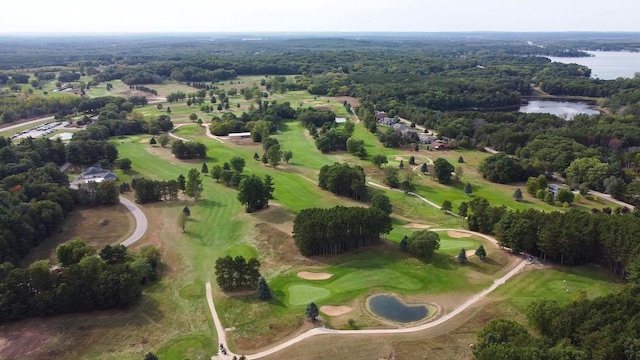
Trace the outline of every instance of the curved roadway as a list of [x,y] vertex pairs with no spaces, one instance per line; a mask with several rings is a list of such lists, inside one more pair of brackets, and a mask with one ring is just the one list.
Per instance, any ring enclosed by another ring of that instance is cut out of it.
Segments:
[[134,217],[136,222],[136,226],[133,234],[126,239],[120,244],[127,247],[133,244],[142,238],[146,232],[148,226],[148,222],[146,217],[139,207],[133,202],[121,196],[119,198],[120,203],[126,207],[130,211]]
[[[339,330],[324,328],[314,328],[272,348],[258,353],[247,355],[248,359],[256,359],[271,355],[288,347],[314,336],[326,334],[343,335],[358,335],[369,334],[373,335],[388,334],[398,334],[416,332],[432,328],[441,325],[466,310],[485,296],[493,291],[524,268],[529,263],[525,260],[521,260],[516,266],[503,276],[493,281],[492,285],[469,299],[451,312],[441,317],[434,321],[411,327],[391,329],[346,330]],[[222,326],[219,318],[214,306],[211,283],[207,281],[206,288],[206,295],[212,317],[216,326],[219,342],[226,345],[226,334],[225,330]],[[497,245],[497,241],[492,237],[472,231],[457,229],[445,229],[434,229],[431,231],[442,231],[453,230],[467,233],[482,237]],[[213,356],[212,359],[222,359],[231,358],[235,355],[227,349],[227,353],[226,357],[221,355]]]

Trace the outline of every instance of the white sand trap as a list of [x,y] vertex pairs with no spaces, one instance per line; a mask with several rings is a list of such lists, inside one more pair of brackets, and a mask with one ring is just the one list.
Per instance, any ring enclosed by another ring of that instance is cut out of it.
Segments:
[[324,280],[328,279],[332,277],[332,274],[326,273],[316,273],[312,272],[302,271],[297,274],[300,278],[308,280]]
[[448,232],[447,230],[447,235],[453,238],[467,238],[473,236],[470,234],[458,231],[453,231],[449,230]]
[[150,138],[145,138],[147,139],[142,139],[138,142],[141,143],[148,143],[150,142]]
[[403,160],[403,157],[397,156],[395,158],[396,161],[400,161]]
[[320,307],[320,311],[330,316],[339,316],[343,315],[352,311],[352,308],[348,306],[338,306],[328,305],[324,305]]
[[416,223],[411,223],[403,226],[404,228],[421,229],[426,229],[431,227],[431,225],[422,224]]

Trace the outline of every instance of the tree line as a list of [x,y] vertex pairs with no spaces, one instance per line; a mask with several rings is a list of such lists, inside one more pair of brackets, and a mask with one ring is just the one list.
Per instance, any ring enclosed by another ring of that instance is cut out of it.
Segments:
[[58,271],[52,269],[48,261],[36,261],[27,268],[16,268],[13,264],[6,262],[0,265],[0,321],[8,321],[31,317],[117,308],[126,308],[136,303],[142,292],[142,284],[156,279],[160,255],[157,249],[151,246],[144,247],[138,254],[130,253],[122,244],[114,247],[108,245],[95,256],[95,250],[81,240],[75,240],[58,246],[57,254],[61,267]]
[[539,335],[535,336],[522,325],[515,321],[504,319],[494,319],[478,332],[478,346],[474,352],[475,358],[480,360],[499,359],[599,359],[636,359],[640,354],[640,343],[637,337],[637,330],[640,325],[638,315],[640,308],[640,287],[627,287],[623,292],[593,299],[588,299],[585,290],[574,290],[573,302],[562,306],[553,300],[536,300],[526,308],[526,317],[528,322]]
[[566,265],[573,265],[594,262],[602,265],[610,271],[625,276],[629,268],[640,261],[640,245],[635,239],[635,235],[640,229],[640,218],[637,213],[622,209],[586,212],[574,209],[564,212],[554,212],[548,213],[532,209],[521,211],[509,211],[503,206],[491,206],[486,199],[478,197],[467,203],[468,207],[465,212],[469,229],[488,234],[494,234],[501,246],[506,246],[516,252],[523,251],[537,256],[544,260],[551,261]]
[[293,237],[296,244],[302,254],[306,256],[330,254],[337,254],[363,247],[379,244],[381,237],[390,232],[392,227],[391,220],[388,214],[377,208],[346,207],[339,206],[329,209],[313,208],[305,209],[299,212],[294,220]]

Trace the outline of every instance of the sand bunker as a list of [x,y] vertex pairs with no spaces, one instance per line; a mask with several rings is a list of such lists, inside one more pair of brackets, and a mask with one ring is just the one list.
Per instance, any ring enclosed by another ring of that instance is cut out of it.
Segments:
[[451,237],[452,238],[467,238],[473,236],[470,234],[458,231],[453,231],[449,230],[451,231],[447,231],[447,235]]
[[324,280],[328,279],[332,277],[332,274],[326,273],[316,273],[304,271],[302,271],[297,274],[300,278],[308,280]]
[[150,138],[144,138],[146,139],[142,139],[138,142],[141,143],[148,143],[150,142]]
[[340,316],[352,311],[352,308],[348,306],[341,306],[325,305],[320,307],[320,311],[330,316]]
[[403,160],[403,157],[397,156],[395,158],[396,161],[400,161]]
[[426,229],[431,227],[431,225],[428,225],[416,223],[411,223],[403,226],[404,228],[421,229]]

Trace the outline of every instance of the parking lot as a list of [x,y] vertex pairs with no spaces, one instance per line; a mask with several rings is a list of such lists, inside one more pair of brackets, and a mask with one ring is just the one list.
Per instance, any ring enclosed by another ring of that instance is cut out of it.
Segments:
[[19,132],[15,134],[10,137],[12,139],[23,139],[28,137],[37,138],[46,136],[58,130],[62,130],[71,126],[68,122],[49,122],[44,124],[33,127]]

